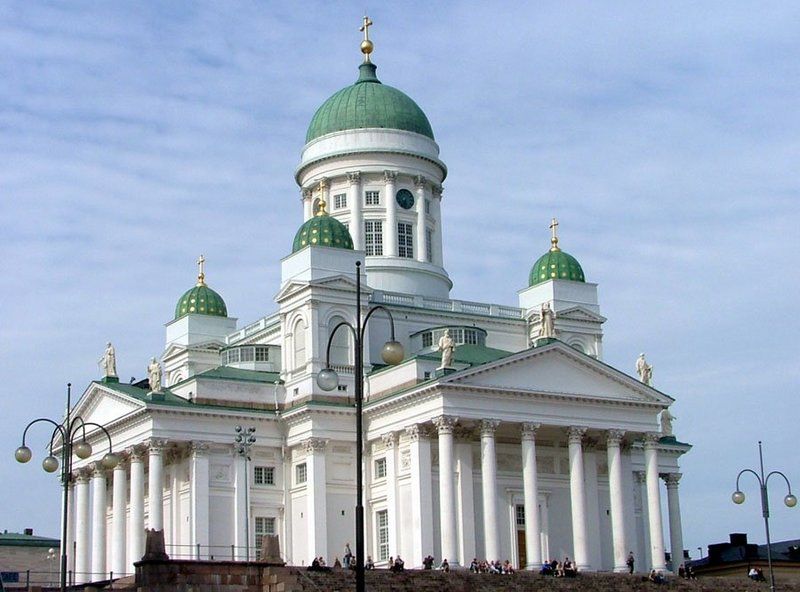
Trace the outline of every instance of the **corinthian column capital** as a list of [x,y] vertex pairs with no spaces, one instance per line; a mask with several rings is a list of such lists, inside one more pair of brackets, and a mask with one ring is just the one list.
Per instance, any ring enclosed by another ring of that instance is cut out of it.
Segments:
[[522,434],[522,440],[529,441],[533,441],[541,425],[540,423],[528,422],[522,424],[521,432]]
[[606,432],[606,438],[607,446],[620,446],[621,441],[625,434],[624,430],[611,429]]
[[457,417],[443,415],[437,417],[432,420],[437,429],[439,434],[453,434],[455,425],[457,421]]
[[500,422],[499,420],[489,419],[483,419],[480,424],[480,430],[481,436],[489,436],[493,437]]
[[355,185],[360,183],[361,181],[361,173],[360,171],[357,171],[353,172],[348,172],[347,175],[348,180],[351,185]]
[[568,428],[568,437],[569,443],[582,443],[584,437],[588,429],[588,428],[580,426],[572,426]]

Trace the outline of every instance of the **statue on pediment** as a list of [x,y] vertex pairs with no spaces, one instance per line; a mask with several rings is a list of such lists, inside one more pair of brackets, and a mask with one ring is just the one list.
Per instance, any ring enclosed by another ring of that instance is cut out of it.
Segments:
[[455,342],[450,336],[449,329],[447,329],[439,340],[437,350],[442,352],[441,364],[438,369],[450,368],[452,365],[453,354],[455,349]]
[[556,334],[554,324],[555,318],[555,314],[548,303],[546,302],[541,306],[540,313],[540,329],[539,338],[555,338]]
[[646,361],[644,352],[640,354],[636,362],[636,370],[641,382],[651,387],[653,371],[653,367]]
[[152,393],[160,393],[162,388],[161,386],[162,372],[160,364],[155,357],[153,357],[147,368],[149,386]]
[[673,427],[672,422],[678,417],[673,416],[669,410],[670,409],[664,409],[661,414],[660,419],[661,427],[661,431],[663,436],[673,436]]
[[104,377],[110,377],[117,378],[115,347],[109,341],[103,355],[99,360],[99,364],[103,370],[104,374]]

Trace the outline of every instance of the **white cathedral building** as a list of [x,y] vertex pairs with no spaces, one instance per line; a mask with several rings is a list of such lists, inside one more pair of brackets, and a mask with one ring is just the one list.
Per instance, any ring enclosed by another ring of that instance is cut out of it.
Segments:
[[[302,198],[303,223],[282,261],[275,311],[242,326],[228,312],[222,297],[207,285],[202,260],[196,284],[181,297],[166,327],[162,389],[120,382],[113,372],[88,386],[73,411],[106,427],[123,461],[110,472],[98,461],[107,450],[99,433],[89,436],[95,454],[75,463],[68,516],[70,564],[78,582],[100,578],[101,572],[130,573],[143,554],[145,528],[164,530],[168,554],[174,558],[224,559],[254,557],[263,535],[278,534],[282,559],[300,566],[321,555],[331,564],[355,538],[356,454],[353,339],[340,330],[331,344],[331,365],[342,379],[337,389],[325,392],[317,384],[331,331],[341,320],[356,324],[356,262],[362,261],[363,314],[378,303],[390,310],[406,356],[399,365],[385,366],[380,351],[390,335],[389,318],[380,311],[369,321],[365,354],[364,459],[366,553],[380,566],[399,554],[411,568],[428,556],[467,566],[473,557],[506,560],[527,569],[538,569],[543,559],[573,557],[581,570],[624,571],[627,554],[633,551],[639,568],[666,569],[666,551],[681,562],[683,555],[679,498],[680,456],[689,450],[659,417],[674,401],[642,380],[603,363],[603,322],[595,284],[587,281],[579,262],[560,248],[554,222],[548,251],[543,231],[542,254],[531,268],[528,286],[518,286],[518,306],[453,300],[442,247],[443,182],[448,174],[427,116],[409,96],[379,80],[370,57],[372,42],[364,40],[357,81],[332,95],[313,115],[295,174]],[[249,462],[234,449],[235,426],[256,428]],[[446,330],[456,344],[449,367],[443,368],[439,343]]]

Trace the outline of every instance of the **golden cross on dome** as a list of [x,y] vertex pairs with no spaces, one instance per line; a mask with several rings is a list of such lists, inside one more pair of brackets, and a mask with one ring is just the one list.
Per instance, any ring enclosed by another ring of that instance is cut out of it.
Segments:
[[552,218],[549,228],[551,229],[551,251],[556,251],[560,250],[558,246],[557,228],[559,224],[556,218]]
[[317,216],[323,216],[328,215],[326,209],[326,203],[324,190],[326,186],[326,183],[324,179],[320,179],[319,186],[320,197],[318,207]]
[[369,38],[369,27],[373,25],[373,21],[365,14],[363,18],[363,23],[359,30],[364,33],[364,38],[360,45],[361,50],[364,55],[364,63],[370,63],[370,54],[372,53],[374,46],[373,42]]
[[204,269],[205,257],[201,254],[197,261],[198,269],[198,276],[197,285],[200,286],[205,285],[204,279],[205,278]]

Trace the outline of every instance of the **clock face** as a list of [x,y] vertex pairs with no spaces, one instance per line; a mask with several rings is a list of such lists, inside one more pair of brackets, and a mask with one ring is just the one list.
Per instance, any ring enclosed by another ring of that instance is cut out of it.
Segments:
[[415,200],[413,194],[409,190],[405,189],[400,189],[396,194],[396,200],[399,206],[407,210],[413,207]]

